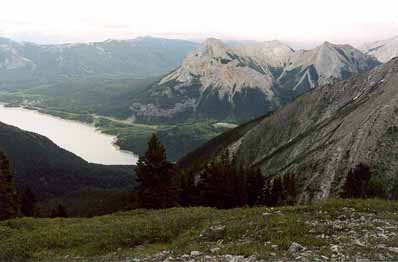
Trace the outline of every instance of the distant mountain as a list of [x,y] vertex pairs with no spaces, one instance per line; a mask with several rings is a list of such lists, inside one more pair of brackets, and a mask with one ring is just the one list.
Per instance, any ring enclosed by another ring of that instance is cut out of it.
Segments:
[[91,189],[100,190],[124,190],[132,186],[133,167],[113,166],[108,166],[93,164],[89,163],[77,156],[59,147],[45,137],[10,126],[0,122],[0,150],[6,153],[11,163],[11,169],[15,176],[17,187],[21,190],[28,186],[39,199],[44,199],[61,196],[67,194],[78,191]]
[[187,56],[180,67],[165,76],[133,104],[131,108],[136,118],[145,121],[169,121],[174,122],[183,121],[190,118],[210,118],[220,120],[232,119],[237,120],[245,120],[256,117],[268,112],[275,110],[293,98],[321,84],[332,82],[338,79],[346,79],[353,74],[366,71],[379,64],[379,62],[348,45],[335,45],[327,42],[312,50],[306,51],[295,51],[281,42],[274,41],[229,47],[219,40],[215,39],[208,39],[202,45]]
[[380,61],[384,63],[397,56],[398,56],[398,36],[395,36],[395,37],[385,40],[368,43],[361,47],[361,50],[365,53],[371,55],[375,57]]
[[347,80],[321,86],[299,97],[279,111],[246,124],[215,138],[180,160],[179,165],[187,170],[199,171],[204,164],[214,159],[227,149],[240,165],[260,169],[265,176],[271,179],[292,174],[296,175],[300,201],[305,202],[339,196],[346,179],[348,172],[360,163],[365,163],[382,186],[389,192],[398,187],[398,156],[396,148],[398,147],[398,88],[398,57],[366,73],[358,74]]
[[115,75],[126,74],[137,77],[146,77],[164,74],[179,65],[185,56],[198,45],[188,41],[146,37],[129,40],[109,40],[102,42],[69,44],[53,45],[39,45],[31,43],[20,43],[0,37],[0,88],[28,87],[39,84],[45,84],[57,80],[63,80],[74,77],[83,77],[103,75]]

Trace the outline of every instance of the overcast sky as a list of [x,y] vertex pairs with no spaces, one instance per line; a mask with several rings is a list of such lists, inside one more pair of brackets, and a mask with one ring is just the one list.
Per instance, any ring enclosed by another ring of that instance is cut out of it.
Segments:
[[239,0],[50,0],[1,0],[0,35],[18,40],[49,43],[100,41],[111,38],[123,39],[146,35],[161,36],[170,38],[201,39],[210,36],[228,39],[270,40],[277,39],[289,42],[304,43],[318,43],[326,40],[338,43],[349,43],[357,45],[363,42],[388,38],[398,34],[398,1],[393,0]]

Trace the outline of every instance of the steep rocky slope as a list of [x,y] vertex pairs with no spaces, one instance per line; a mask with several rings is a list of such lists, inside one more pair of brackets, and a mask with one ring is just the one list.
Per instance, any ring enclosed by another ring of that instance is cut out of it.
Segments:
[[316,49],[307,51],[295,51],[282,43],[275,41],[230,47],[225,46],[219,39],[208,39],[198,48],[188,55],[179,68],[164,77],[156,84],[151,87],[146,94],[132,105],[133,114],[139,119],[149,121],[180,121],[191,117],[196,118],[212,118],[220,120],[230,119],[235,120],[245,120],[256,117],[276,109],[294,97],[313,88],[319,84],[329,83],[337,79],[345,79],[356,73],[366,71],[379,64],[376,60],[347,45],[335,45],[326,42]]
[[[398,160],[397,149],[398,137],[398,59],[394,59],[388,63],[380,66],[367,73],[357,75],[347,80],[321,86],[306,94],[299,97],[294,101],[280,110],[263,119],[259,119],[253,127],[240,136],[236,136],[229,140],[225,139],[217,143],[210,141],[206,150],[199,149],[180,161],[181,166],[187,168],[194,168],[195,159],[200,159],[201,163],[213,158],[221,152],[227,149],[236,156],[239,163],[251,167],[260,168],[263,174],[268,177],[283,176],[287,174],[296,174],[301,194],[299,200],[304,202],[326,198],[332,196],[337,196],[340,192],[349,170],[361,162],[368,164],[374,174],[380,178],[388,191],[397,182]],[[229,145],[217,147],[221,142]],[[229,138],[234,134],[231,130]]]
[[361,50],[365,53],[371,55],[375,57],[380,61],[384,63],[397,56],[398,56],[398,36],[389,39],[368,43],[361,47]]
[[113,166],[108,166],[93,164],[89,163],[77,156],[57,146],[47,138],[40,135],[22,130],[5,124],[0,122],[0,150],[6,153],[11,163],[11,168],[14,175],[18,189],[22,190],[26,187],[30,188],[36,196],[40,199],[58,196],[84,189],[94,189],[101,190],[115,189],[117,190],[131,187],[131,178],[133,171],[133,167]]

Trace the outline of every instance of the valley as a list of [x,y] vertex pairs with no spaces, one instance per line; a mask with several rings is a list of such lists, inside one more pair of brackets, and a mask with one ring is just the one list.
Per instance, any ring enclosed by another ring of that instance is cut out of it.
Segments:
[[[353,74],[366,71],[379,64],[377,60],[348,45],[336,45],[326,42],[313,50],[295,50],[278,41],[256,43],[228,45],[217,39],[208,39],[199,46],[193,43],[152,38],[136,39],[138,40],[95,43],[89,45],[35,46],[46,55],[49,49],[61,50],[50,58],[57,70],[68,70],[70,65],[52,61],[59,56],[73,55],[81,58],[78,63],[89,63],[83,67],[94,66],[81,51],[87,49],[87,53],[99,55],[98,48],[107,48],[108,52],[127,52],[128,56],[135,63],[137,48],[146,48],[144,52],[165,52],[164,43],[170,44],[178,55],[166,60],[170,65],[161,71],[153,70],[155,75],[139,71],[131,65],[130,72],[124,67],[116,71],[104,68],[106,62],[101,59],[95,62],[101,66],[89,73],[69,70],[66,78],[53,78],[40,83],[32,80],[0,89],[0,101],[17,106],[30,107],[37,109],[41,112],[66,119],[82,121],[93,125],[102,132],[116,136],[118,145],[121,149],[140,154],[144,153],[146,141],[150,134],[156,133],[167,148],[169,158],[175,161],[209,140],[236,125],[277,110],[297,97],[319,85],[350,77]],[[24,51],[26,47],[3,39],[4,45],[29,59],[37,58]],[[146,66],[154,66],[153,61],[157,56],[145,56]],[[3,70],[3,73],[13,72],[22,65],[18,64],[15,68]],[[41,70],[39,59],[34,71]],[[179,57],[179,67],[175,57]],[[5,54],[10,54],[7,48]]]
[[345,260],[394,260],[398,258],[398,205],[398,88],[398,44],[397,37],[367,44],[360,48],[325,41],[313,48],[296,50],[281,41],[224,41],[209,37],[200,44],[190,41],[147,37],[134,39],[70,44],[36,44],[0,38],[0,221],[0,252],[0,260],[52,261],[56,259],[68,261],[201,261],[250,262],[274,260],[324,261]]
[[115,138],[110,135],[105,135],[96,131],[94,127],[86,124],[81,124],[75,121],[63,120],[60,118],[49,116],[36,111],[19,108],[13,108],[0,105],[0,121],[4,123],[18,127],[24,130],[37,133],[47,137],[59,146],[81,157],[87,161],[92,163],[114,165],[134,165],[138,159],[136,155],[121,151],[113,145]]

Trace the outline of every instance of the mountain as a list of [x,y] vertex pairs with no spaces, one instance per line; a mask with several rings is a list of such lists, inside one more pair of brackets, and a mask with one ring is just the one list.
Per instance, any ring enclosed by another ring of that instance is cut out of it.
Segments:
[[226,46],[222,41],[215,39],[208,39],[199,47],[187,56],[180,67],[163,77],[160,81],[149,88],[146,93],[134,103],[131,108],[136,118],[143,121],[163,121],[177,122],[192,118],[196,119],[207,118],[222,120],[247,120],[278,109],[293,98],[321,84],[332,82],[337,79],[346,79],[353,74],[366,71],[379,64],[376,60],[354,48],[348,45],[336,45],[326,42],[319,47],[308,51],[295,51],[286,45],[278,41],[274,41],[231,47]]
[[368,43],[361,47],[361,50],[365,53],[371,55],[375,57],[380,61],[384,63],[397,56],[398,56],[398,36],[396,36],[389,39],[385,40]]
[[18,190],[21,190],[28,186],[39,199],[46,199],[60,196],[74,192],[88,189],[105,190],[124,190],[131,187],[133,171],[133,167],[121,166],[107,166],[89,163],[77,156],[59,147],[45,137],[10,126],[0,122],[0,150],[6,153],[10,161],[12,171],[14,174]]
[[231,154],[236,156],[236,161],[242,165],[260,169],[263,174],[271,179],[275,177],[295,174],[297,178],[299,187],[299,198],[302,203],[339,195],[350,170],[361,163],[368,165],[376,177],[387,191],[391,191],[394,184],[398,187],[398,157],[396,149],[398,145],[398,91],[397,87],[398,79],[398,57],[378,67],[367,73],[359,74],[347,80],[321,86],[299,97],[289,104],[278,111],[217,137],[180,160],[179,165],[184,168],[198,171],[207,162],[228,149]]
[[179,65],[185,56],[198,45],[188,41],[146,37],[142,37],[137,39],[127,40],[109,40],[102,42],[50,45],[40,45],[25,42],[21,43],[4,38],[0,38],[0,88],[30,87],[34,85],[45,84],[57,80],[63,80],[74,77],[83,77],[105,75],[121,75],[125,74],[138,77],[144,77],[164,74]]

